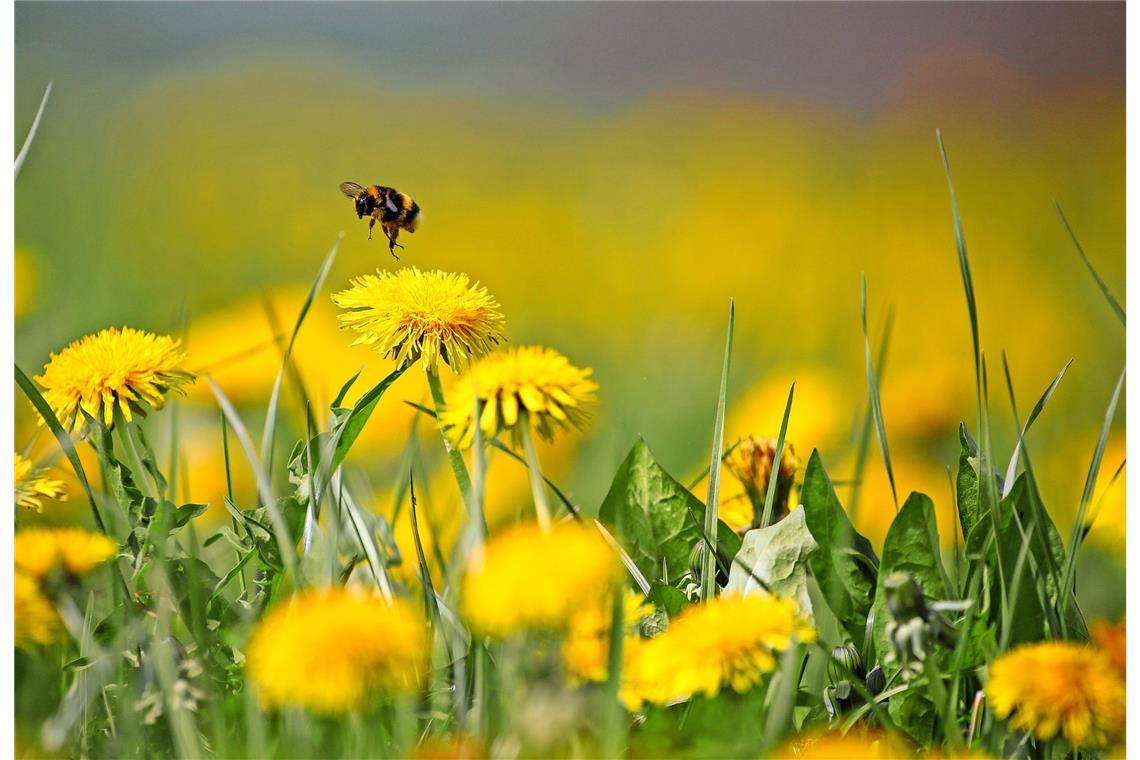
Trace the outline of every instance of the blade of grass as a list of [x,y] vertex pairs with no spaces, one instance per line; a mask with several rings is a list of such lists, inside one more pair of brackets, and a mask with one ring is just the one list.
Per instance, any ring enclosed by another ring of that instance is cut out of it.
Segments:
[[33,405],[53,434],[76,475],[88,498],[96,527],[104,534],[110,535],[100,514],[94,494],[74,444],[70,436],[63,428],[57,417],[36,386],[18,365],[14,365],[15,382]]
[[14,178],[19,176],[20,172],[36,136],[50,95],[53,87],[53,81],[49,81],[44,93],[32,124],[21,148],[15,160],[14,169]]
[[291,539],[287,524],[272,494],[271,485],[254,448],[252,440],[246,427],[231,402],[212,377],[206,376],[206,380],[212,391],[229,424],[233,429],[254,475],[260,501],[267,509],[270,516],[274,536],[283,560],[299,585],[301,582],[296,548]]
[[[854,474],[851,479],[852,485],[847,512],[853,524],[857,522],[859,502],[862,489],[862,479],[870,449],[871,436],[873,428],[873,416],[869,399],[859,434]],[[894,309],[889,307],[884,323],[880,340],[880,347],[876,365],[876,375],[881,381],[885,371],[893,325]],[[833,481],[833,485],[840,485],[839,481]]]
[[265,463],[266,472],[271,478],[273,467],[273,449],[278,405],[283,378],[294,348],[296,339],[313,302],[324,283],[335,259],[344,234],[342,231],[325,258],[306,296],[296,320],[271,392],[262,439],[261,450]]
[[[1011,490],[1015,479],[1018,460],[1028,431],[1051,397],[1073,361],[1071,358],[1063,367],[1035,404],[1020,431],[1011,459],[1007,468],[1001,497],[1006,498]],[[1013,391],[1011,378],[1005,353],[1003,350],[1003,363],[1006,378],[1012,401]]]
[[701,599],[706,601],[714,597],[716,586],[716,569],[719,486],[724,433],[724,422],[728,379],[731,361],[735,315],[734,299],[730,299],[730,304],[727,337],[714,426],[710,467],[708,495],[705,513],[705,529],[707,550],[702,558],[701,590]]
[[1063,212],[1060,205],[1055,200],[1055,207],[1062,223],[1068,235],[1089,272],[1095,281],[1109,305],[1123,326],[1126,326],[1126,313],[1094,267],[1083,248]]
[[790,388],[776,444],[775,457],[771,466],[760,527],[765,529],[770,523],[774,505],[775,496],[784,449],[785,441],[795,389],[794,381]]
[[[995,544],[1000,545],[1001,529],[1000,518],[997,513],[999,501],[993,471],[988,412],[988,390],[986,386],[984,359],[980,344],[978,318],[975,293],[964,232],[948,156],[940,131],[936,129],[936,138],[945,174],[951,206],[957,256],[966,300],[971,333],[975,368],[975,378],[977,405],[977,429],[982,437],[978,450],[979,496],[983,493],[987,496],[992,531]],[[999,550],[996,561],[1002,591],[1001,600],[1003,620],[1009,620],[1008,576]]]
[[1105,414],[1103,423],[1094,450],[1071,533],[1063,576],[1063,583],[1060,590],[1061,598],[1061,613],[1063,618],[1073,595],[1067,591],[1073,588],[1076,564],[1076,556],[1085,533],[1085,523],[1087,511],[1095,490],[1096,483],[1109,433],[1113,422],[1126,374],[1126,368],[1121,372]]
[[871,414],[884,464],[887,474],[896,513],[898,512],[899,506],[895,481],[881,405],[880,391],[870,346],[867,316],[867,293],[866,278],[864,274],[861,278],[861,317],[864,340],[865,365]]
[[[441,428],[440,432],[448,459],[458,486],[464,504],[470,509],[472,486],[470,476],[460,451],[454,446]],[[445,401],[443,391],[438,372],[432,368],[425,371],[435,408],[437,412],[443,408]]]

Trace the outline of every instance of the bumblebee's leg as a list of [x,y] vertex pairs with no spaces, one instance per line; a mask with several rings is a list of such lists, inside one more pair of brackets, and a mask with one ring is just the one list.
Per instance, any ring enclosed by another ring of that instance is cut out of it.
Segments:
[[375,218],[370,218],[369,226],[368,239],[371,240],[372,238],[372,230],[375,223]]

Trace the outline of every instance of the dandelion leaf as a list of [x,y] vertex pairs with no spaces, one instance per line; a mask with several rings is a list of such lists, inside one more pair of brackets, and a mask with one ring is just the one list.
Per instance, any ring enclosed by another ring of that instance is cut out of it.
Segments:
[[[645,576],[652,581],[660,580],[671,586],[677,586],[690,571],[690,553],[702,537],[705,506],[657,462],[645,442],[639,439],[621,465],[600,508],[599,518],[609,526]],[[718,522],[718,552],[727,565],[740,547],[740,540],[724,522]]]
[[735,591],[746,594],[767,591],[782,597],[795,599],[803,613],[811,617],[812,608],[808,590],[808,558],[819,548],[807,526],[804,507],[798,506],[779,522],[765,528],[750,530],[744,536],[741,548],[730,570],[726,591]]
[[879,562],[868,540],[854,529],[838,498],[818,452],[814,450],[808,462],[800,495],[807,527],[820,549],[809,557],[810,566],[825,600],[846,634],[857,646],[862,647],[865,637],[867,615],[871,610]]

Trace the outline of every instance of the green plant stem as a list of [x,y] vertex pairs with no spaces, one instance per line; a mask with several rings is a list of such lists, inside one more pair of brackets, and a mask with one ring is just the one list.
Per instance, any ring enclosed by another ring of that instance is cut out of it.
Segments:
[[[460,452],[453,446],[441,427],[441,434],[446,452],[465,506],[471,504],[472,486],[470,475]],[[434,369],[429,369],[425,372],[438,419],[444,407],[444,396],[438,372]]]
[[620,702],[619,695],[621,680],[625,618],[623,608],[625,589],[623,583],[614,590],[612,608],[609,649],[608,656],[608,675],[605,692],[604,722],[602,736],[602,756],[608,758],[620,758],[623,754],[623,745],[625,740],[623,728],[623,708]]
[[542,531],[549,531],[552,523],[551,512],[547,498],[532,432],[530,427],[528,414],[524,411],[520,416],[518,428],[519,428],[527,464],[531,489],[538,521]]

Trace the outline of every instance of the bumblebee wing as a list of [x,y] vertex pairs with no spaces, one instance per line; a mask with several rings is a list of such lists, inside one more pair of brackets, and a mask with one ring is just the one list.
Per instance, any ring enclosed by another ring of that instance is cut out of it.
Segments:
[[339,186],[340,191],[345,195],[352,198],[357,198],[365,193],[365,188],[354,182],[342,182]]

